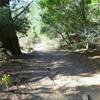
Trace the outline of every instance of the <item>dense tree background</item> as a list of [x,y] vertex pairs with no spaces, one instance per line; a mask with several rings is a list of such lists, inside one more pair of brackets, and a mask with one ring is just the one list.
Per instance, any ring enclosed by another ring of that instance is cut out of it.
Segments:
[[40,0],[39,3],[42,10],[41,16],[43,24],[42,27],[42,32],[45,33],[49,33],[47,34],[53,37],[56,37],[60,35],[61,35],[63,41],[64,40],[68,46],[70,45],[71,47],[76,49],[77,48],[86,47],[88,49],[92,42],[93,45],[93,40],[99,35],[100,35],[100,1],[98,0],[64,0]]
[[[35,36],[38,37],[42,34],[46,34],[48,37],[53,38],[58,38],[60,41],[59,45],[60,43],[62,46],[62,42],[65,43],[66,47],[68,47],[72,49],[79,49],[84,48],[88,49],[89,47],[93,47],[94,49],[95,45],[94,40],[98,37],[100,36],[100,0],[53,0],[32,0],[34,1],[28,0],[30,1],[24,0],[0,0],[0,41],[4,42],[3,43],[3,48],[10,51],[13,55],[17,55],[21,54],[20,46],[19,46],[17,34],[19,37],[20,33],[25,36],[26,35],[28,35],[32,38],[30,39],[34,39]],[[27,32],[27,31],[30,27],[30,31]],[[29,9],[29,7],[32,3],[32,5]]]

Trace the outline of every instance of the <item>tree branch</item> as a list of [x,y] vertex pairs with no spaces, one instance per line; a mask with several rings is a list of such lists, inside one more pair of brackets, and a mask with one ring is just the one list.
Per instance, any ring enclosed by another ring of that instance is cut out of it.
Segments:
[[21,9],[22,8],[23,8],[23,6],[19,8],[18,8],[12,11],[12,13],[17,11]]
[[16,20],[27,8],[32,4],[33,0],[22,10],[22,11],[13,18],[14,20],[15,22]]

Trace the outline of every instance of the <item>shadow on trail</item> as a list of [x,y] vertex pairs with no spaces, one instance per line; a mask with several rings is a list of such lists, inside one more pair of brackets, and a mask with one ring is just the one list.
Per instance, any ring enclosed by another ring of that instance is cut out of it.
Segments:
[[58,75],[71,76],[88,76],[94,73],[98,70],[100,66],[99,63],[98,63],[84,55],[79,53],[68,53],[64,51],[53,51],[49,52],[37,52],[30,54],[25,54],[19,58],[14,60],[7,64],[2,66],[1,70],[3,70],[5,72],[10,74],[14,80],[15,82],[16,80],[19,81],[14,83],[17,84],[21,84],[27,82],[35,82],[39,80],[44,78],[45,77],[49,77],[51,79]]
[[[75,88],[69,87],[65,88],[67,87],[62,87],[59,89],[60,93],[64,94],[65,98],[67,98],[67,100],[100,100],[100,87],[95,85],[91,86],[80,86]],[[68,94],[68,92],[70,89],[70,94]]]
[[[31,54],[24,54],[18,58],[14,59],[12,59],[1,67],[0,68],[0,79],[3,73],[9,73],[12,79],[13,85],[11,91],[13,92],[7,93],[6,92],[7,100],[9,100],[8,98],[12,97],[12,95],[20,100],[21,100],[22,95],[24,95],[25,99],[32,100],[44,100],[43,98],[47,98],[45,100],[52,100],[52,98],[57,98],[55,97],[61,98],[62,99],[63,97],[63,93],[65,97],[64,98],[69,98],[68,100],[70,100],[70,98],[74,98],[76,97],[76,99],[71,99],[74,100],[82,100],[77,98],[82,98],[80,94],[72,95],[68,96],[65,91],[69,91],[71,88],[66,85],[62,85],[64,86],[58,88],[58,91],[62,93],[56,94],[58,95],[56,96],[54,92],[53,94],[49,87],[46,87],[46,79],[50,81],[49,82],[53,81],[57,75],[69,76],[73,76],[88,77],[100,71],[100,64],[94,60],[93,59],[89,59],[86,55],[79,53],[69,53],[65,51],[52,51],[48,52],[34,52]],[[91,93],[88,95],[92,96],[90,95],[94,93],[89,92],[99,87],[95,86],[89,86],[85,87],[83,86],[79,86],[81,87],[76,87],[78,92],[78,90],[82,92],[80,93]],[[42,81],[45,85],[43,85],[39,87],[36,87],[32,84],[38,83],[42,80]],[[18,87],[16,86],[20,87],[15,89],[14,88],[13,86]],[[95,94],[97,95],[95,96],[99,96],[98,94],[99,92]],[[31,90],[31,86],[33,86],[32,88]],[[3,93],[1,89],[1,93]],[[25,87],[22,86],[26,85],[25,86]],[[67,99],[64,99],[62,100],[65,100]],[[100,99],[95,99],[98,100]],[[41,95],[42,93],[42,97]],[[93,99],[93,96],[92,97]],[[49,96],[49,99],[48,98]]]

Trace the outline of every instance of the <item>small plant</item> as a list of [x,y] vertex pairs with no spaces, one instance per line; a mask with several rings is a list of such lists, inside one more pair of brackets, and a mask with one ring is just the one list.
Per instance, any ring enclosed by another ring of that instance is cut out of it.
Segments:
[[7,90],[10,85],[11,87],[12,82],[11,78],[9,74],[3,74],[2,79],[2,83],[6,86]]

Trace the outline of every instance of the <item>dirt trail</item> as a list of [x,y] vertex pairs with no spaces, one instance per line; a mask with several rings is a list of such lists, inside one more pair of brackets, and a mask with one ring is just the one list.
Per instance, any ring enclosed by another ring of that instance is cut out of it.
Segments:
[[13,85],[14,86],[10,87],[9,92],[5,91],[1,88],[0,96],[0,100],[100,100],[100,63],[88,58],[88,57],[82,54],[78,53],[69,53],[65,51],[52,50],[48,51],[48,50],[43,52],[42,50],[35,52],[31,53],[33,54],[25,54],[19,58],[17,59],[13,59],[8,63],[4,65],[0,69],[1,74],[2,72],[3,71],[8,73],[11,75],[13,83]]

